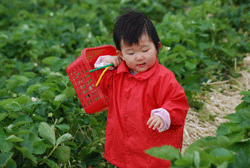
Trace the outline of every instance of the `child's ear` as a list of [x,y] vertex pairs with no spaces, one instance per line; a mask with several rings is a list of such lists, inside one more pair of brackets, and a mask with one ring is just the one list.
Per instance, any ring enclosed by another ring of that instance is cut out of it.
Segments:
[[162,43],[160,41],[158,44],[158,51],[161,49],[162,45]]
[[117,50],[116,53],[123,61],[123,56],[120,50]]

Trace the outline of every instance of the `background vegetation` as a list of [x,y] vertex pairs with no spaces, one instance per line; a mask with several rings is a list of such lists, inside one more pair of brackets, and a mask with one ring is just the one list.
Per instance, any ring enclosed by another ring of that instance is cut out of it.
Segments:
[[[0,166],[11,167],[57,167],[61,166],[72,167],[114,167],[103,158],[106,122],[107,112],[89,115],[84,112],[66,73],[66,67],[78,57],[83,49],[87,47],[93,47],[108,44],[114,44],[112,40],[112,32],[115,18],[119,15],[119,9],[124,6],[138,9],[144,12],[154,23],[161,39],[163,46],[159,56],[160,63],[167,67],[176,74],[177,79],[185,89],[191,107],[198,109],[202,107],[202,103],[194,99],[194,95],[202,90],[210,89],[202,85],[209,80],[215,81],[227,79],[229,75],[236,77],[240,74],[235,73],[235,68],[241,65],[245,53],[249,52],[250,44],[249,38],[250,28],[250,6],[247,0],[200,0],[196,1],[192,0],[159,1],[147,0],[140,1],[122,0],[108,1],[88,0],[0,0],[0,65],[0,125],[0,159]],[[249,137],[249,127],[244,127],[245,134]],[[228,162],[233,162],[236,153],[233,153]],[[215,166],[222,162],[210,162],[209,166]],[[195,162],[194,167],[201,166]]]

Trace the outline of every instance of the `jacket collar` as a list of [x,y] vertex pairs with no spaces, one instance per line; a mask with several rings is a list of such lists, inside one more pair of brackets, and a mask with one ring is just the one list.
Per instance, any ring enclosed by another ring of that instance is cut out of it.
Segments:
[[147,71],[138,73],[134,75],[130,74],[130,70],[128,66],[126,65],[125,61],[122,62],[117,69],[117,74],[122,73],[128,73],[128,77],[130,78],[134,78],[133,77],[138,80],[143,80],[147,79],[154,74],[156,70],[159,63],[158,58],[157,56],[155,63],[153,67],[152,67]]

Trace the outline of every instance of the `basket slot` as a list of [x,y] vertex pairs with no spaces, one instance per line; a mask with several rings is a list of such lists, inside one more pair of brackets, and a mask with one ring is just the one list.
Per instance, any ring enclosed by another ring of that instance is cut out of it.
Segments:
[[95,50],[91,50],[86,52],[86,57],[89,62],[91,62],[97,58],[105,49],[99,49]]

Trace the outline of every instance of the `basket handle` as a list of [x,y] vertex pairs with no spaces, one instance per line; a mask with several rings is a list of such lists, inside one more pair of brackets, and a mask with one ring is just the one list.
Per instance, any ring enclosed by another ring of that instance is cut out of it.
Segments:
[[113,64],[114,63],[103,66],[97,68],[89,71],[90,73],[98,70],[101,69],[115,65]]

